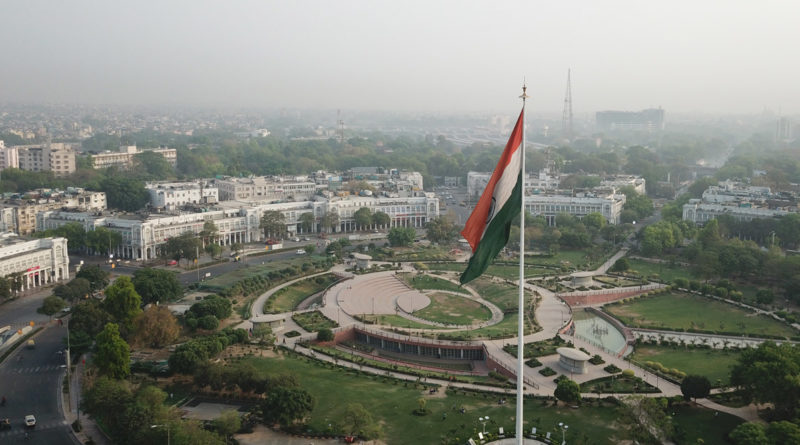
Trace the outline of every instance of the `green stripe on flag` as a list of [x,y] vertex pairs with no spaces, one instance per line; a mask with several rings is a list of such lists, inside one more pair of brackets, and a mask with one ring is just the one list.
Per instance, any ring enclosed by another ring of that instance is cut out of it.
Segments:
[[462,274],[460,278],[460,283],[465,284],[476,278],[485,272],[491,262],[508,242],[512,220],[519,215],[521,208],[521,191],[522,181],[520,175],[518,179],[509,199],[506,201],[506,205],[499,209],[497,215],[493,218],[469,261],[467,268]]

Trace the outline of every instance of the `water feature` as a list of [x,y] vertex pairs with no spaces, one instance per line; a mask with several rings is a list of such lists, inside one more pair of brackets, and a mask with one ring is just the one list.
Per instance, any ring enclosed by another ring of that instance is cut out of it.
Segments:
[[623,350],[625,346],[625,336],[615,326],[599,316],[583,311],[578,310],[573,313],[573,318],[575,326],[575,335],[588,342],[600,347],[613,354],[617,354]]

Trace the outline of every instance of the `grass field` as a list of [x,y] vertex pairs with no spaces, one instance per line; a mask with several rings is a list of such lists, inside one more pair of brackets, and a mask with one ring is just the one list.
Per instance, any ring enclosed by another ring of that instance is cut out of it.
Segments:
[[[438,334],[439,338],[446,339],[467,341],[465,340],[491,338],[506,338],[516,336],[517,332],[517,325],[518,315],[515,313],[511,314],[505,314],[504,318],[500,323],[490,326],[477,329]],[[526,335],[533,332],[529,323],[524,326],[524,331]]]
[[671,347],[667,346],[637,345],[631,358],[641,363],[648,361],[658,362],[670,369],[674,368],[689,374],[706,376],[713,386],[719,378],[725,386],[729,381],[730,367],[736,363],[740,355],[739,351],[724,351],[711,349]]
[[[478,416],[489,416],[492,420],[486,426],[487,431],[495,431],[501,426],[507,431],[514,431],[514,399],[510,396],[506,405],[498,405],[496,396],[448,391],[442,388],[434,395],[417,385],[390,380],[382,377],[357,375],[352,371],[328,368],[306,359],[281,356],[267,359],[256,358],[246,359],[265,375],[292,374],[317,401],[308,421],[308,427],[311,432],[325,433],[330,431],[328,424],[335,424],[346,405],[359,402],[383,426],[386,444],[439,444],[444,437],[455,439],[452,443],[465,443],[470,436],[477,440],[477,433],[482,426],[478,421]],[[535,426],[541,431],[557,431],[558,422],[568,423],[571,437],[589,436],[595,444],[611,444],[615,412],[614,408],[593,406],[576,409],[564,407],[543,407],[540,401],[527,401],[524,406],[525,430]],[[411,413],[418,407],[417,400],[424,397],[431,414],[424,416],[416,416]],[[462,406],[466,414],[459,413]]]
[[564,266],[573,268],[578,267],[589,269],[593,269],[597,267],[605,261],[605,257],[600,255],[593,257],[587,251],[581,250],[562,250],[552,256],[536,255],[526,255],[526,264],[544,265],[553,266]]
[[[501,310],[508,311],[513,310],[518,308],[518,287],[510,284],[494,282],[490,278],[480,277],[468,284],[475,289],[481,297],[497,305]],[[526,302],[530,301],[531,296],[530,292],[526,292]]]
[[[524,348],[524,357],[526,358],[553,355],[557,353],[557,348],[567,346],[567,342],[556,336],[554,338],[537,342],[525,343]],[[503,346],[503,350],[516,358],[518,349],[516,343]]]
[[455,295],[441,292],[436,292],[428,295],[432,302],[426,307],[420,310],[413,312],[415,316],[428,320],[444,323],[460,325],[468,325],[490,320],[492,315],[490,310],[485,306],[473,300]]
[[313,311],[293,315],[292,318],[295,322],[305,330],[309,332],[316,332],[324,328],[333,328],[339,326],[336,322],[329,319],[322,315],[322,313],[318,311]]
[[441,278],[423,274],[417,274],[403,273],[398,275],[406,284],[415,289],[420,290],[443,290],[460,293],[469,294],[466,290],[457,284]]
[[446,329],[428,324],[417,322],[417,321],[408,319],[398,315],[373,315],[369,314],[362,317],[366,320],[369,321],[375,320],[375,324],[389,325],[401,328],[416,329]]
[[302,280],[277,291],[272,295],[268,299],[264,306],[264,313],[281,313],[295,310],[298,304],[308,297],[323,290],[339,278],[333,274],[325,274],[320,276]]
[[304,262],[308,262],[311,257],[305,256],[280,261],[270,262],[263,264],[257,264],[257,260],[252,260],[252,263],[248,263],[248,267],[242,267],[235,270],[210,279],[203,282],[202,289],[219,290],[225,289],[246,278],[263,275],[272,271],[278,271],[290,266],[294,266],[301,267]]
[[[506,279],[515,280],[519,277],[519,267],[511,265],[495,264],[489,266],[485,274],[495,276]],[[466,263],[426,263],[430,270],[438,270],[462,273],[466,268]],[[541,276],[558,273],[553,269],[525,265],[525,278]]]
[[[676,445],[685,445],[702,443],[706,445],[729,445],[725,435],[744,421],[734,416],[721,412],[717,414],[711,410],[682,405],[674,408],[673,424],[681,437],[675,440]],[[697,440],[702,438],[703,442]]]
[[637,259],[629,259],[631,271],[635,272],[646,278],[656,275],[662,280],[666,282],[671,282],[676,278],[684,278],[688,280],[694,279],[691,273],[691,268],[677,265],[671,268],[669,264],[661,264],[651,263]]
[[768,317],[754,314],[734,306],[692,294],[674,293],[665,293],[650,297],[642,298],[620,305],[608,305],[605,309],[630,327],[678,330],[687,330],[692,329],[704,332],[734,335],[747,335],[756,336],[765,335],[785,337],[796,336],[797,332],[789,326]]

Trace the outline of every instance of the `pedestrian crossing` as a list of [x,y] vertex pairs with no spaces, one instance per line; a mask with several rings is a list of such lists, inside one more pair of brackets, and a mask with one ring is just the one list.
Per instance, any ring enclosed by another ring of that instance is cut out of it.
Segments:
[[29,428],[24,425],[21,419],[16,423],[12,423],[12,428],[4,431],[0,431],[0,443],[6,443],[6,440],[15,437],[22,438],[27,431],[31,438],[36,435],[37,431],[41,431],[62,428],[69,428],[66,420],[54,420],[43,422],[37,422],[37,425],[33,428]]
[[5,367],[0,370],[0,375],[32,374],[42,373],[55,371],[59,371],[64,369],[64,365],[54,364],[56,365],[51,365],[35,366],[27,367],[11,368]]

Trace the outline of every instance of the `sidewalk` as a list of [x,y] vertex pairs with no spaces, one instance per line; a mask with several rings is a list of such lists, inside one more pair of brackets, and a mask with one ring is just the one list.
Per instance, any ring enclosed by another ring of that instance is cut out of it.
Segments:
[[[81,386],[83,375],[85,371],[85,361],[88,356],[84,355],[80,359],[73,372],[70,377],[70,390],[69,397],[62,400],[63,410],[65,419],[69,425],[76,439],[81,443],[86,443],[91,439],[96,445],[113,445],[110,440],[99,428],[93,419],[84,413],[78,414],[78,409],[81,391]],[[75,432],[71,425],[79,417],[82,428],[81,432]]]

